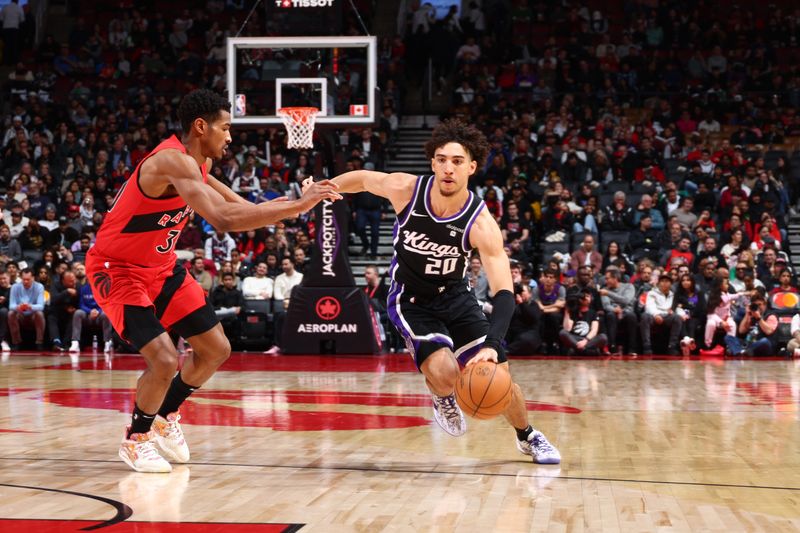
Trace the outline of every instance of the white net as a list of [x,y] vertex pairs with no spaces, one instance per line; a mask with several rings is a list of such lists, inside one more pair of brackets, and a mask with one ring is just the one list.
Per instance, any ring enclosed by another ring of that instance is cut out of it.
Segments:
[[282,119],[288,133],[287,146],[290,149],[308,149],[313,148],[313,133],[315,122],[319,109],[312,107],[286,107],[278,110],[278,114]]

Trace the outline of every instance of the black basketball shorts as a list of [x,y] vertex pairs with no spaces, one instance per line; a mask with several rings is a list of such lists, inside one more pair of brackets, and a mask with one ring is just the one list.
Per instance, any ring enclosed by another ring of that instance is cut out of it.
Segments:
[[[387,313],[393,324],[404,338],[407,346],[418,368],[434,352],[444,347],[450,348],[462,366],[481,349],[489,329],[489,323],[473,294],[464,287],[457,286],[433,297],[421,297],[414,294],[408,287],[392,281],[387,302]],[[506,362],[506,358],[504,352],[500,350],[497,362]]]

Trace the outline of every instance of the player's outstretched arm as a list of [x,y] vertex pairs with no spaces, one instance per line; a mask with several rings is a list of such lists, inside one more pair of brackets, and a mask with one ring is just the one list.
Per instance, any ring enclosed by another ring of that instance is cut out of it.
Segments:
[[496,362],[498,353],[502,350],[501,345],[514,312],[516,303],[513,293],[513,283],[510,271],[510,265],[508,257],[504,250],[502,234],[498,225],[487,209],[483,210],[476,220],[470,232],[470,244],[479,251],[490,288],[494,295],[492,302],[493,308],[491,313],[489,330],[482,348],[467,364],[473,364],[479,361],[491,360]]
[[220,231],[244,231],[258,228],[275,223],[283,219],[293,217],[310,209],[323,199],[334,200],[342,199],[336,191],[336,187],[327,180],[314,183],[301,198],[294,200],[279,199],[259,204],[245,202],[229,201],[213,187],[203,183],[200,171],[192,157],[182,155],[169,157],[152,158],[154,165],[150,167],[149,171],[158,173],[166,177],[181,197],[197,212],[213,226]]
[[411,174],[403,173],[387,173],[363,170],[358,170],[345,173],[334,178],[330,181],[337,186],[340,193],[349,193],[368,192],[387,199],[391,202],[396,211],[400,212],[410,200],[417,177]]

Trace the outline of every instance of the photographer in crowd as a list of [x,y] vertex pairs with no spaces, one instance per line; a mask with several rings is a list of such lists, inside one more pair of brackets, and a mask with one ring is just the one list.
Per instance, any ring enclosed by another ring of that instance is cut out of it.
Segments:
[[522,283],[515,283],[514,288],[516,307],[507,331],[506,339],[508,343],[506,350],[509,354],[528,354],[537,353],[542,342],[539,332],[539,323],[542,312],[537,304],[532,299],[529,285]]
[[559,335],[560,340],[569,355],[579,354],[584,355],[600,355],[607,344],[607,335],[599,333],[599,318],[592,305],[592,291],[586,287],[576,293],[572,293],[568,296],[562,329]]
[[738,328],[738,333],[744,337],[744,350],[742,355],[757,356],[767,356],[776,353],[776,348],[773,338],[778,326],[778,317],[767,311],[767,303],[765,297],[759,293],[751,297],[749,306]]

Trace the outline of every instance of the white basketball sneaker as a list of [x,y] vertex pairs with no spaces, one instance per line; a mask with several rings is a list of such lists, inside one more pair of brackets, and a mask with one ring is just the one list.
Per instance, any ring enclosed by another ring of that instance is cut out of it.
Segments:
[[[147,433],[141,433],[131,434],[130,437],[124,437],[119,449],[119,457],[134,470],[138,472],[153,473],[168,473],[172,471],[172,467],[159,453],[155,446],[155,437],[152,431]],[[127,435],[128,427],[125,433]]]
[[532,456],[535,463],[542,464],[558,464],[562,461],[560,454],[556,448],[552,446],[543,434],[537,430],[533,430],[529,435],[527,440],[522,440],[516,439],[517,447],[521,453]]
[[444,431],[453,436],[460,436],[464,434],[466,430],[466,420],[459,406],[456,401],[454,393],[448,396],[442,397],[433,395],[433,409],[434,417],[436,421]]
[[189,461],[190,457],[190,452],[179,423],[180,415],[177,411],[170,414],[165,418],[157,414],[152,424],[152,431],[155,436],[155,442],[161,453],[164,457],[173,462],[180,463],[185,463]]

